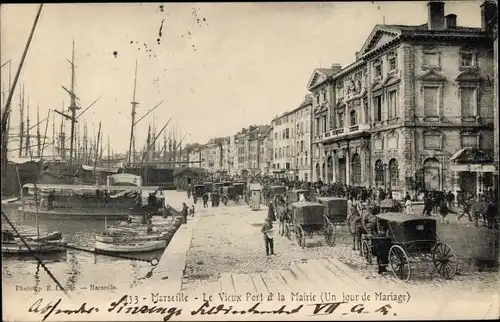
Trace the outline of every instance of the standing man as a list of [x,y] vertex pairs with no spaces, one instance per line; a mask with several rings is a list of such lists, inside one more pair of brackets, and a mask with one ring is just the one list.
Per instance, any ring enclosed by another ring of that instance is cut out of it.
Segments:
[[187,224],[188,210],[188,205],[187,207],[186,203],[183,203],[182,213],[183,219],[183,223],[186,224]]
[[273,239],[274,235],[274,231],[271,219],[267,217],[261,229],[261,231],[263,234],[264,241],[265,245],[266,253],[267,256],[271,255],[275,255],[274,250],[274,243]]

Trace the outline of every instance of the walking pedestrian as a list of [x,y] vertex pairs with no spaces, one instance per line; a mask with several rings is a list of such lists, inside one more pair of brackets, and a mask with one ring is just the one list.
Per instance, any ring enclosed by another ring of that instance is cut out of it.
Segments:
[[188,205],[187,207],[186,203],[183,203],[182,213],[183,219],[183,223],[186,224],[187,224],[188,210]]
[[407,215],[409,215],[413,214],[413,210],[412,203],[411,199],[407,198],[409,199],[406,199],[404,207],[405,207],[405,211]]
[[449,223],[448,219],[446,218],[448,214],[449,210],[448,207],[447,202],[444,198],[440,200],[439,211],[439,212],[441,216],[443,224],[446,220],[446,223]]
[[274,250],[274,241],[273,239],[274,235],[274,231],[273,227],[272,222],[269,217],[267,217],[261,229],[261,231],[263,234],[264,241],[265,245],[266,254],[267,256],[271,255],[275,255]]

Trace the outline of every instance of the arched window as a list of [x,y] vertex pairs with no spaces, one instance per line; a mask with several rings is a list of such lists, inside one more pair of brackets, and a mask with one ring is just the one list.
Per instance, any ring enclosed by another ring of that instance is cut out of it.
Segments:
[[377,186],[384,185],[384,170],[382,161],[380,159],[375,162],[375,183]]
[[391,159],[389,163],[389,178],[390,186],[393,187],[398,187],[399,173],[398,161],[395,159]]
[[360,157],[358,153],[357,153],[352,157],[351,164],[352,178],[352,182],[354,185],[358,185],[361,184],[361,161]]

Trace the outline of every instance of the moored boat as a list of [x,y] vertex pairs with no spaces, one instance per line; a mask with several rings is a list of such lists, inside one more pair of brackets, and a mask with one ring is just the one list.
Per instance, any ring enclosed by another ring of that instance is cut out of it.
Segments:
[[18,210],[27,215],[34,215],[36,214],[45,218],[66,218],[89,219],[100,219],[104,218],[113,219],[126,219],[131,212],[138,214],[149,213],[153,215],[162,214],[163,207],[159,204],[156,208],[151,206],[145,207],[141,207],[142,202],[141,189],[142,177],[124,173],[111,175],[107,185],[55,185],[27,184],[22,188],[26,195],[39,193],[40,198],[40,208],[35,205],[24,205]]
[[139,241],[132,241],[113,243],[107,243],[95,240],[95,249],[96,253],[133,253],[150,252],[166,248],[167,244],[167,240],[161,240]]
[[165,233],[161,233],[145,234],[138,233],[134,234],[124,233],[126,234],[106,235],[103,234],[95,236],[95,240],[100,242],[107,243],[124,243],[132,241],[134,242],[145,241],[151,241],[166,240],[169,234]]
[[62,234],[60,232],[56,232],[43,236],[38,237],[36,236],[23,236],[24,239],[29,248],[24,244],[20,238],[15,236],[11,231],[2,231],[2,241],[1,245],[2,249],[2,254],[22,255],[32,253],[36,254],[59,253],[67,251],[65,247],[66,243],[62,238]]

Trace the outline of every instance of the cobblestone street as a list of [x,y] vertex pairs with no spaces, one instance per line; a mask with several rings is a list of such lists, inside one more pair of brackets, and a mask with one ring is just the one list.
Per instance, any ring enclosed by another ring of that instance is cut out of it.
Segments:
[[[495,294],[499,287],[498,273],[488,272],[480,272],[471,264],[462,260],[458,253],[459,265],[457,275],[451,280],[446,280],[436,274],[432,263],[419,260],[412,261],[412,277],[406,284],[396,279],[392,272],[381,275],[377,274],[376,265],[367,265],[357,251],[352,250],[352,240],[345,227],[340,227],[335,245],[331,247],[327,246],[321,233],[306,239],[306,248],[300,248],[294,238],[290,239],[277,235],[274,242],[275,256],[266,256],[260,228],[267,214],[267,209],[252,212],[247,205],[230,205],[226,207],[199,209],[197,215],[201,217],[193,231],[191,246],[187,256],[186,273],[183,289],[187,291],[194,290],[217,281],[223,284],[228,274],[242,278],[242,274],[260,274],[265,283],[268,276],[279,272],[285,277],[290,271],[295,278],[295,282],[308,279],[311,285],[321,285],[320,280],[313,275],[321,275],[321,270],[332,265],[343,271],[341,279],[360,282],[365,287],[370,284],[382,285],[397,289],[412,290],[412,292],[449,291],[456,294],[462,290]],[[439,225],[438,231],[454,229],[455,223]],[[323,285],[328,284],[328,280],[322,280]],[[307,263],[315,263],[307,267],[303,265]],[[322,261],[324,265],[318,265],[318,261]],[[258,288],[253,277],[255,288]]]

